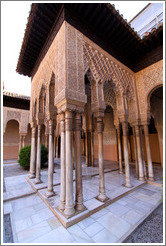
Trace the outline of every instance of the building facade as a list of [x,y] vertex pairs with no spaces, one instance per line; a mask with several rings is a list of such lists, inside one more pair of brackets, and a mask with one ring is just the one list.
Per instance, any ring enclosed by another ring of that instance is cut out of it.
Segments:
[[[125,172],[125,187],[131,187],[130,170],[129,161],[135,161],[136,177],[140,180],[154,180],[152,159],[162,164],[163,129],[162,120],[163,55],[163,28],[161,24],[153,33],[141,39],[126,21],[119,14],[112,5],[104,3],[79,4],[73,3],[59,4],[52,3],[48,4],[34,3],[32,5],[28,21],[17,67],[17,72],[32,78],[31,87],[30,115],[31,135],[31,158],[29,178],[35,178],[35,184],[41,183],[40,166],[41,130],[44,124],[48,128],[49,142],[49,151],[48,184],[47,197],[54,196],[53,183],[54,135],[60,136],[61,176],[61,187],[59,209],[67,216],[71,216],[78,211],[84,211],[82,184],[81,154],[86,154],[86,162],[88,166],[94,166],[94,159],[98,157],[99,167],[99,190],[98,199],[103,202],[107,200],[107,196],[105,192],[104,171],[103,160],[119,160],[119,175]],[[76,199],[73,201],[73,157],[75,161],[76,177]],[[158,157],[153,155],[150,144],[155,143],[155,151],[158,145]],[[149,131],[157,134],[155,138],[149,136]]]

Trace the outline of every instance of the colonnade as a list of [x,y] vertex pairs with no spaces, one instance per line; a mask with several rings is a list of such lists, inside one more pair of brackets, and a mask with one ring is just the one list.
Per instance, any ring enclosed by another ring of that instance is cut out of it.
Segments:
[[[86,208],[83,203],[82,171],[81,158],[81,112],[74,112],[67,110],[60,113],[61,144],[60,156],[61,154],[61,177],[60,196],[59,209],[64,212],[65,215],[69,217],[75,213],[75,211],[82,211]],[[148,125],[144,123],[143,128],[138,124],[133,124],[132,126],[134,147],[136,166],[136,177],[143,182],[146,179],[146,175],[143,156],[141,133],[142,129],[144,130],[148,167],[148,179],[154,180],[154,178],[150,148]],[[40,173],[41,163],[41,127],[40,123],[36,126],[33,122],[31,125],[32,130],[31,141],[31,154],[29,178],[35,178],[35,183],[37,184],[42,182]],[[100,116],[96,117],[97,121],[98,147],[99,175],[99,192],[98,199],[103,202],[108,199],[105,193],[104,167],[103,148],[103,117]],[[49,129],[48,134],[49,138],[48,171],[48,187],[45,196],[48,197],[55,195],[53,188],[54,157],[54,132],[53,121],[49,119],[48,124]],[[128,138],[128,122],[121,122],[123,134],[124,161],[125,163],[125,186],[129,188],[132,187],[131,181],[129,161]],[[123,175],[122,154],[120,131],[120,124],[116,125],[119,162],[119,173]],[[75,200],[74,202],[73,189],[73,148],[74,146],[75,160]],[[72,141],[73,133],[75,137],[74,145],[73,147]],[[37,152],[36,149],[36,134],[37,136]]]
[[[150,145],[149,134],[148,124],[138,125],[140,124],[133,124],[132,126],[133,138],[134,149],[135,159],[135,164],[136,178],[137,178],[141,181],[148,179],[152,181],[154,181],[154,177],[152,161]],[[124,157],[125,161],[125,165],[126,187],[130,187],[131,186],[130,177],[129,165],[128,148],[127,139],[128,123],[122,121],[123,139]],[[122,155],[122,151],[121,147],[122,145],[120,135],[120,124],[116,125],[117,135],[118,152],[119,166],[119,173],[123,175]],[[147,162],[148,172],[146,170],[145,160],[144,151],[146,147]],[[145,141],[145,146],[143,143],[143,138],[142,134],[144,131]]]

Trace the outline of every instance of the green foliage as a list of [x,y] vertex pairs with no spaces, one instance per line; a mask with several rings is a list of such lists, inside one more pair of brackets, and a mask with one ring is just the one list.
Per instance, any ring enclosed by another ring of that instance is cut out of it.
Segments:
[[[20,165],[21,166],[25,168],[25,169],[29,169],[30,165],[30,159],[31,149],[31,145],[29,145],[25,147],[20,149],[19,155],[19,159],[18,161]],[[42,143],[41,148],[41,167],[45,166],[44,165],[48,160],[48,150]]]

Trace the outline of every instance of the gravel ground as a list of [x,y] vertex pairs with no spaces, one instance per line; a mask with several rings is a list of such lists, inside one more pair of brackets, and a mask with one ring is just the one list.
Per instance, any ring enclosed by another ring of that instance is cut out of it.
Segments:
[[143,224],[139,226],[137,230],[124,242],[127,243],[162,243],[163,241],[163,203],[159,205],[159,206],[143,223]]
[[5,216],[4,214],[4,218],[5,232],[5,243],[13,243],[14,241],[13,242],[13,237],[11,225],[10,214],[6,214]]

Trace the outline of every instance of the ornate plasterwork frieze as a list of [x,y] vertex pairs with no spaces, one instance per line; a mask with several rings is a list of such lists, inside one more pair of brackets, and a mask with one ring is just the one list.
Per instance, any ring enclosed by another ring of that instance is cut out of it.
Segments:
[[122,93],[127,93],[128,90],[133,97],[134,91],[134,84],[133,86],[134,80],[134,76],[130,71],[126,69],[117,62],[116,64],[115,59],[111,59],[111,56],[104,54],[100,51],[95,48],[91,45],[86,42],[84,42],[84,48],[83,46],[84,52],[84,74],[85,74],[90,70],[94,80],[97,82],[101,81],[102,83],[107,82],[112,80],[115,85],[120,89]]

